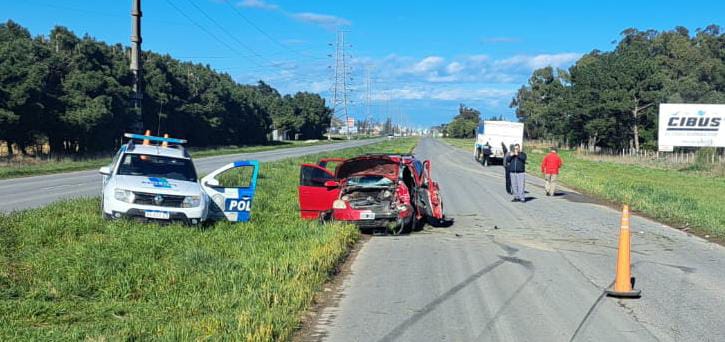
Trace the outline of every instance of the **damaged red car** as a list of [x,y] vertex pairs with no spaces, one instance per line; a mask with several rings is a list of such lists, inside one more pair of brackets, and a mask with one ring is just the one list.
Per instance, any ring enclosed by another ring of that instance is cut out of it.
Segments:
[[384,228],[395,234],[405,233],[422,228],[426,222],[436,225],[445,221],[438,185],[431,177],[431,161],[420,161],[412,155],[369,154],[349,159],[322,159],[316,164],[302,164],[300,174],[299,199],[301,217],[307,219],[347,221],[355,224],[361,228]]

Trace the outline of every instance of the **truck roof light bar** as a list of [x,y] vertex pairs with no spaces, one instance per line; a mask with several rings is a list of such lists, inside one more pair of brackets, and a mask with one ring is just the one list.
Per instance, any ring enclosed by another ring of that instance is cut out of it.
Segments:
[[134,140],[140,140],[144,141],[144,145],[150,145],[145,141],[150,141],[166,143],[166,147],[169,143],[174,144],[183,144],[188,143],[186,139],[169,138],[167,133],[164,137],[159,137],[148,135],[135,134],[129,133],[124,133],[124,137]]

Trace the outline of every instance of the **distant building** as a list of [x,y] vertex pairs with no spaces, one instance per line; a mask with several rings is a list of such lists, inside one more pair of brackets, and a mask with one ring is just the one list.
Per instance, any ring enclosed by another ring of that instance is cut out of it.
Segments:
[[271,136],[272,134],[271,140],[274,141],[284,141],[289,140],[289,131],[285,130],[280,130],[276,129],[272,131]]

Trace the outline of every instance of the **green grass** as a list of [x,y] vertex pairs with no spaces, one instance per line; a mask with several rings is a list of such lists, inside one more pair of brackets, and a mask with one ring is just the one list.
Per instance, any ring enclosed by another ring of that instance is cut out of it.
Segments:
[[[686,170],[671,170],[609,162],[599,162],[577,158],[571,151],[559,151],[565,162],[558,179],[561,183],[596,198],[619,204],[629,204],[632,209],[659,220],[677,226],[688,226],[700,234],[706,234],[720,240],[725,239],[725,177],[699,174]],[[527,151],[529,159],[528,173],[542,177],[539,166],[545,154],[543,150],[531,149]],[[444,139],[447,143],[468,151],[473,145],[473,139]]]
[[[67,172],[87,170],[101,167],[110,163],[112,157],[100,157],[81,160],[64,159],[60,160],[42,160],[28,159],[17,162],[0,164],[0,179],[4,179]],[[201,149],[190,149],[190,153],[194,158],[198,158],[230,154],[258,152],[294,147],[318,145],[331,143],[326,140],[320,140],[316,142],[306,143],[302,141],[278,142],[266,145],[244,146],[239,147],[235,146]],[[339,142],[343,140],[333,140],[332,143]]]
[[99,214],[99,201],[95,198],[64,201],[45,207],[0,216],[0,340],[200,340],[287,340],[297,328],[303,313],[310,305],[314,296],[360,235],[353,226],[338,223],[321,225],[315,221],[303,221],[298,218],[297,190],[300,163],[313,161],[322,156],[348,157],[369,152],[409,152],[417,142],[412,139],[403,139],[319,155],[262,164],[251,222],[244,224],[221,222],[202,229],[176,225],[163,226],[125,221],[102,221]]
[[449,144],[473,153],[475,144],[475,139],[473,138],[468,139],[452,138],[442,138],[443,141]]

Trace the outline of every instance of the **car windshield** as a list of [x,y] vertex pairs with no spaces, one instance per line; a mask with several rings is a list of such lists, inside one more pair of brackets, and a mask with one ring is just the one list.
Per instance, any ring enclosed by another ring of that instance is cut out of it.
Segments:
[[388,187],[393,185],[393,181],[383,176],[356,176],[348,178],[347,183],[348,186],[371,187]]
[[190,159],[175,158],[141,154],[126,154],[123,158],[117,172],[118,175],[144,176],[147,177],[160,177],[178,180],[196,182],[197,176],[193,165]]

